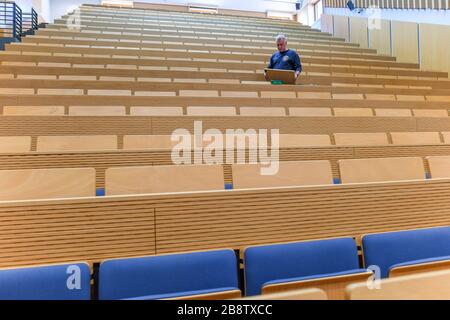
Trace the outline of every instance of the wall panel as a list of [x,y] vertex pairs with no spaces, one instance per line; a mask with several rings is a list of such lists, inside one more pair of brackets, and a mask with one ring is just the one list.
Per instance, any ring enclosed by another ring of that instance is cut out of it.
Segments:
[[419,63],[419,59],[418,28],[418,24],[411,22],[396,21],[392,21],[392,35],[393,55],[396,56],[399,62],[412,63]]

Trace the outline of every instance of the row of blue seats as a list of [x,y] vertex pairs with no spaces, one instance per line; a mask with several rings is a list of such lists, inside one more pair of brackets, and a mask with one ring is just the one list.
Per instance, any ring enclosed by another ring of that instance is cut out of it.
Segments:
[[[101,263],[99,270],[98,285],[99,299],[160,299],[239,290],[238,277],[238,261],[234,250],[215,250],[210,251],[108,260]],[[322,240],[249,247],[244,252],[245,287],[247,296],[260,294],[265,285],[367,272],[359,266],[357,246],[353,238],[338,238]],[[389,271],[396,267],[450,259],[450,227],[433,228],[366,235],[362,239],[363,258],[365,267],[375,265],[379,267],[383,278],[389,276]],[[90,299],[91,287],[91,275],[89,266],[85,263],[54,265],[0,270],[0,299]]]

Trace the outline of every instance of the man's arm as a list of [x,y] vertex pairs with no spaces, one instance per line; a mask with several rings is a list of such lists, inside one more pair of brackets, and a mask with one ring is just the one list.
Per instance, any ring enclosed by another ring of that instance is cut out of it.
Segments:
[[[269,65],[266,67],[269,69],[273,69],[273,55],[270,59]],[[264,75],[267,82],[268,80],[268,78],[266,73],[264,70]]]
[[296,52],[294,59],[295,75],[295,79],[297,79],[299,75],[302,71],[302,67],[300,58],[298,54]]

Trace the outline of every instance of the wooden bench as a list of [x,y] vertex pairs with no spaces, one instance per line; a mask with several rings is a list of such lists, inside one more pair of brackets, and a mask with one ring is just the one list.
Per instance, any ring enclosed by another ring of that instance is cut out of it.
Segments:
[[[435,206],[448,206],[449,200],[446,194],[450,188],[449,179],[429,181],[412,181],[333,186],[316,186],[268,189],[186,193],[180,194],[162,194],[57,200],[27,201],[0,203],[0,212],[4,220],[5,235],[0,240],[0,266],[6,267],[62,261],[76,261],[99,262],[103,259],[154,254],[157,249],[159,254],[165,253],[228,247],[236,249],[251,245],[345,236],[350,236],[393,230],[450,224],[449,216],[435,211]],[[67,224],[67,217],[72,217],[71,224]],[[17,220],[18,214],[24,219]],[[422,197],[416,197],[420,191]],[[398,202],[400,194],[403,200]],[[375,198],[377,206],[373,206]],[[363,210],[369,207],[373,210]],[[11,248],[11,242],[16,244]]]
[[107,195],[141,194],[150,193],[173,192],[183,192],[207,190],[224,190],[224,185],[223,168],[219,165],[173,165],[171,166],[124,167],[107,169],[105,175],[105,190]]
[[68,198],[73,197],[90,197],[95,196],[95,170],[91,168],[69,168],[67,169],[40,169],[18,170],[0,170],[0,201],[26,200],[31,199]]
[[291,134],[279,134],[279,148],[296,148],[303,147],[324,146],[331,146],[331,140],[329,135],[313,135]]
[[264,295],[246,297],[239,299],[235,300],[328,300],[327,293],[321,289],[317,288],[309,288],[311,289],[306,289],[290,290],[286,292],[275,293],[271,294],[262,294]]
[[[329,161],[318,161],[297,161],[279,162],[277,165],[277,171],[273,172],[270,170],[266,175],[264,169],[269,169],[269,165],[261,164],[232,164],[233,189],[264,188],[309,185],[322,185],[333,184],[333,178]],[[272,166],[275,164],[269,164]]]
[[36,151],[40,152],[71,151],[86,151],[93,150],[97,151],[106,150],[117,150],[118,145],[117,136],[110,135],[108,136],[101,136],[97,135],[93,136],[85,135],[87,136],[78,135],[80,136],[39,136],[37,139],[37,144]]
[[447,284],[450,279],[450,270],[443,270],[445,271],[428,272],[398,277],[390,279],[384,279],[377,283],[371,283],[375,288],[368,288],[367,283],[362,283],[352,284],[347,287],[347,299],[352,300],[446,300],[450,299],[450,290]]
[[2,153],[6,153],[27,152],[31,151],[31,137],[27,136],[2,136],[4,137],[0,137],[0,152]]
[[421,144],[423,145],[428,144],[432,144],[434,145],[442,143],[440,136],[438,132],[391,132],[390,134],[393,144],[409,145],[412,144]]
[[422,158],[416,157],[404,157],[400,158],[385,158],[363,159],[357,159],[339,160],[338,162],[342,183],[359,183],[378,182],[391,181],[414,180],[424,180],[425,178],[424,164]]
[[339,146],[362,145],[368,145],[372,146],[377,145],[388,145],[389,143],[388,138],[386,133],[335,133],[334,138],[335,144]]

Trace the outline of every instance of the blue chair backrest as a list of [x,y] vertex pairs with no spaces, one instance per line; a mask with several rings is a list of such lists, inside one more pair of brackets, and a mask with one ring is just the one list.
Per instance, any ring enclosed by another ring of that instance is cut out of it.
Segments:
[[450,227],[435,228],[374,234],[363,236],[362,241],[365,267],[373,265],[380,267],[381,275],[383,278],[388,277],[389,269],[394,265],[410,261],[418,260],[450,255]]
[[260,294],[264,283],[274,280],[303,277],[340,272],[359,268],[357,248],[355,241],[351,238],[339,238],[326,240],[312,241],[273,245],[252,247],[247,248],[244,253],[246,291],[246,295],[256,295]]
[[4,269],[0,271],[0,300],[90,300],[90,271],[89,266],[85,263],[73,263],[75,264],[54,265],[24,268]]
[[141,297],[153,297],[151,299],[158,299],[166,295],[177,296],[177,292],[187,296],[189,292],[198,292],[222,288],[230,289],[238,289],[237,260],[235,252],[231,250],[217,250],[213,251],[143,257],[136,258],[107,260],[100,265],[99,280],[99,298],[107,300],[126,299]]

